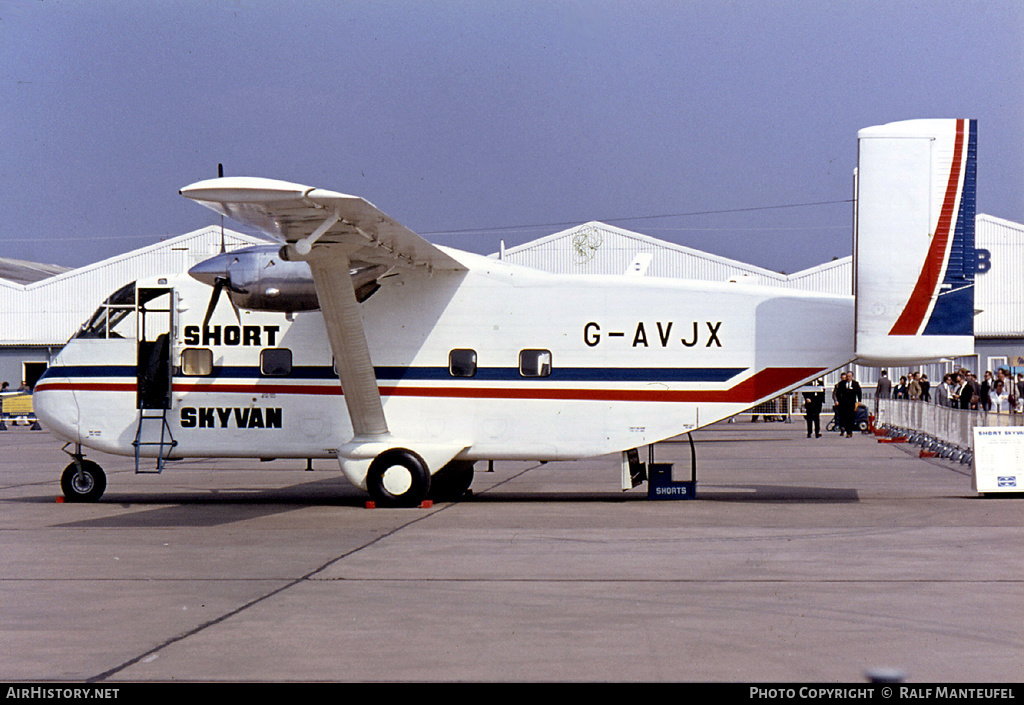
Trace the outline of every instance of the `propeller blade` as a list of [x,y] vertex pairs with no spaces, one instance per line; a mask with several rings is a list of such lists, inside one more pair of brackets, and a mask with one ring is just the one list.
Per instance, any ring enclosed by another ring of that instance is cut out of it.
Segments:
[[221,277],[217,277],[214,282],[213,291],[204,317],[203,326],[205,330],[215,310],[224,286],[228,283],[228,279]]
[[[235,291],[229,281],[228,286],[228,298],[235,316],[237,322],[241,324],[239,309],[231,295],[231,291]],[[238,293],[247,293],[243,291]]]

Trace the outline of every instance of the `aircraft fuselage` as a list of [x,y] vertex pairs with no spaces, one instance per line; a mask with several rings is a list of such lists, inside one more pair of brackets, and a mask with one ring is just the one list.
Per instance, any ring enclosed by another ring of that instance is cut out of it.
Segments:
[[[467,272],[403,272],[381,280],[382,287],[360,307],[390,431],[398,437],[436,440],[465,447],[458,459],[571,459],[595,456],[656,442],[720,420],[841,366],[852,358],[853,298],[739,284],[620,276],[554,275],[446,249],[467,266]],[[55,433],[73,442],[110,453],[148,456],[333,457],[353,436],[321,314],[317,310],[291,314],[220,307],[204,322],[211,287],[184,275],[136,283],[151,301],[168,300],[161,310],[136,312],[135,335],[76,337],[62,351],[37,387],[36,409]],[[165,331],[169,348],[153,373],[141,360],[145,340],[158,338]],[[153,440],[161,424],[141,422],[139,418],[161,412],[175,443],[173,449],[134,443]],[[147,376],[168,376],[152,400],[142,400]]]

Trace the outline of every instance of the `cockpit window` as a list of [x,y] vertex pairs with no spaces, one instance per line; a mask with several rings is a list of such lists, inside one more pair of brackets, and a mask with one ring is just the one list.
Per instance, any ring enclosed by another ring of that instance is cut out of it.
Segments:
[[81,328],[76,337],[81,338],[125,338],[132,339],[136,337],[135,294],[135,283],[133,282],[118,290],[107,299]]

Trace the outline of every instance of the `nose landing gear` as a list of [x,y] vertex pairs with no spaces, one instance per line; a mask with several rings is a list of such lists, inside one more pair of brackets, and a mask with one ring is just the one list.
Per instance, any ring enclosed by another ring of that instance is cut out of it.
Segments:
[[104,471],[97,463],[83,458],[80,451],[71,455],[74,459],[63,471],[61,479],[61,486],[66,502],[95,502],[102,496],[106,487],[106,479]]

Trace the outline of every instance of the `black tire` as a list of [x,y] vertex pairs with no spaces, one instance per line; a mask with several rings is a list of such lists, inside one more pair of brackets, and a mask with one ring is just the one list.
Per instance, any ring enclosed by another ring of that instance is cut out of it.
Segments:
[[[96,502],[103,494],[106,487],[106,481],[105,474],[97,463],[87,460],[83,460],[70,463],[63,472],[61,479],[61,487],[65,499],[70,502]],[[79,461],[81,465],[81,472],[79,472]]]
[[429,497],[437,501],[454,501],[465,495],[472,483],[474,476],[474,461],[451,461],[431,477]]
[[375,502],[382,506],[399,507],[409,507],[418,506],[427,496],[430,489],[431,479],[427,465],[419,455],[407,449],[395,448],[383,452],[374,459],[370,466],[367,477],[367,490]]
[[869,425],[868,421],[861,421],[857,423],[859,430],[863,433],[867,433],[869,429]]

